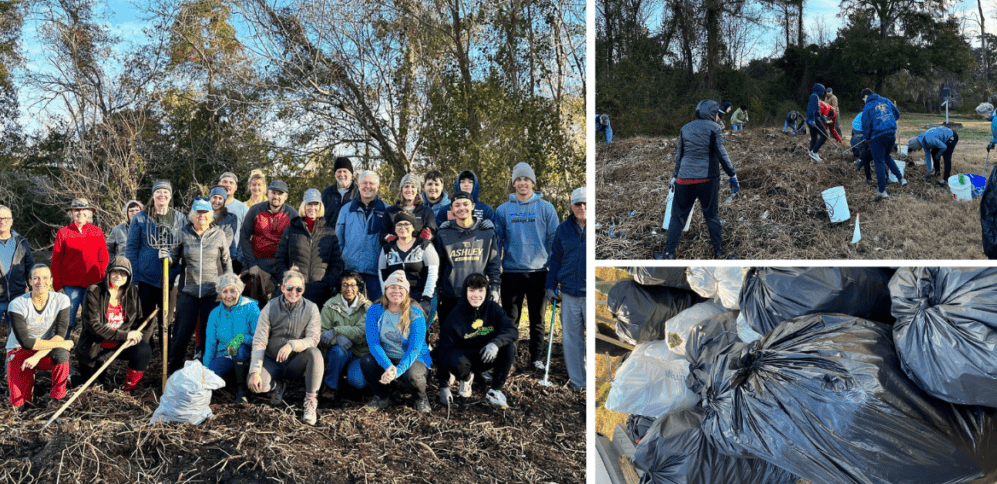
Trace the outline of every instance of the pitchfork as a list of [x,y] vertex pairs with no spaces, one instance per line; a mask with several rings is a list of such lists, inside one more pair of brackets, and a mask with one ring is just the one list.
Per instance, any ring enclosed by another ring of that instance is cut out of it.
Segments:
[[[162,260],[163,264],[163,281],[162,285],[163,293],[161,317],[162,360],[162,384],[163,392],[165,392],[167,379],[168,342],[167,325],[167,316],[169,304],[169,265],[170,259],[167,257]],[[157,223],[155,226],[155,233],[151,233],[147,234],[147,242],[149,246],[159,251],[163,249],[170,251],[180,243],[180,232],[170,225],[163,223]]]

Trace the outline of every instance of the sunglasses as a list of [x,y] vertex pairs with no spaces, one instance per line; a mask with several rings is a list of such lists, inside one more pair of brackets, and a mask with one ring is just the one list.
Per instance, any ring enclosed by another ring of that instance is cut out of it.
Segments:
[[292,292],[303,293],[304,289],[305,288],[301,286],[285,285],[283,289],[288,292]]
[[75,209],[77,208],[82,209],[86,208],[90,208],[88,204],[89,203],[79,202],[72,202],[70,206],[70,207]]

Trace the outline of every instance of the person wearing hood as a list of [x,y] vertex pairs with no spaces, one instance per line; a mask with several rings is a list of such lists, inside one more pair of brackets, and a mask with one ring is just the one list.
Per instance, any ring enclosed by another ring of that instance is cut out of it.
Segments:
[[824,94],[825,89],[823,85],[819,83],[815,83],[813,87],[813,92],[809,98],[806,117],[806,121],[810,131],[810,142],[808,154],[811,159],[819,162],[823,161],[818,154],[820,149],[827,139],[826,129],[822,123],[823,117],[820,112],[820,96]]
[[546,295],[551,304],[562,303],[561,316],[563,354],[569,377],[571,387],[577,389],[586,387],[585,349],[586,299],[586,238],[585,233],[587,200],[586,187],[579,187],[571,193],[571,215],[558,226],[550,259],[546,283]]
[[192,204],[189,223],[185,225],[180,234],[179,242],[171,251],[162,250],[162,258],[168,258],[175,263],[183,262],[183,286],[179,288],[177,299],[177,317],[169,350],[168,370],[170,374],[183,367],[190,338],[197,331],[195,359],[200,359],[204,349],[204,333],[210,312],[218,305],[217,294],[217,281],[222,274],[232,272],[229,244],[224,233],[213,221],[213,213],[210,203],[202,197],[197,197]]
[[322,333],[320,339],[320,347],[326,355],[326,367],[323,379],[327,389],[323,395],[324,400],[335,401],[340,377],[345,369],[347,376],[347,382],[355,388],[362,389],[368,386],[360,366],[360,359],[369,353],[366,335],[365,314],[372,303],[364,294],[363,280],[356,272],[348,270],[341,275],[339,294],[329,299],[321,309]]
[[355,271],[363,275],[368,297],[374,301],[381,296],[380,278],[377,273],[377,262],[380,252],[381,244],[379,240],[385,212],[387,207],[378,195],[379,175],[372,171],[364,171],[359,176],[360,196],[341,208],[341,212],[337,219],[336,234],[341,246],[345,268]]
[[675,156],[675,167],[670,187],[674,190],[674,198],[664,255],[666,259],[674,259],[676,249],[681,237],[683,228],[696,200],[700,201],[715,257],[723,258],[722,231],[719,216],[718,196],[720,168],[730,177],[730,188],[733,195],[739,191],[739,185],[734,168],[725,148],[723,136],[716,122],[719,118],[717,102],[710,100],[703,100],[697,106],[696,119],[681,128]]
[[[8,312],[9,305],[15,299],[25,293],[31,268],[35,263],[28,240],[12,229],[13,223],[12,212],[9,207],[0,205],[0,320],[8,325],[10,322]],[[6,364],[0,367],[0,377],[5,374]]]
[[546,331],[543,318],[546,303],[545,286],[549,259],[559,218],[552,204],[542,198],[542,193],[533,190],[536,183],[535,171],[524,161],[514,166],[512,173],[512,184],[515,190],[496,212],[496,233],[503,250],[503,272],[501,288],[502,306],[515,324],[519,323],[525,298],[527,302],[530,330],[530,340],[529,351],[534,367],[541,370],[546,367],[542,361]]
[[136,214],[138,214],[143,208],[141,203],[136,200],[129,200],[125,205],[121,212],[126,216],[126,221],[112,228],[107,237],[106,242],[108,254],[111,259],[118,256],[126,256],[128,230],[130,223]]
[[334,175],[337,183],[325,188],[322,192],[321,197],[325,212],[326,224],[335,228],[342,207],[359,197],[359,187],[354,178],[354,169],[352,161],[347,157],[337,157],[334,164]]
[[439,257],[432,243],[427,239],[414,237],[420,231],[422,221],[406,210],[395,214],[393,227],[395,238],[383,246],[378,261],[379,278],[383,281],[391,274],[399,270],[405,273],[409,281],[412,298],[419,303],[426,317],[427,325],[431,325],[435,315],[436,297],[436,290],[439,273]]
[[217,186],[212,188],[209,194],[209,199],[213,212],[213,220],[223,231],[229,244],[229,252],[232,259],[233,268],[235,273],[241,273],[242,265],[238,260],[239,254],[239,250],[238,243],[240,234],[239,230],[241,225],[238,215],[230,211],[230,205],[226,205],[226,188],[221,186]]
[[223,377],[234,370],[237,387],[235,403],[247,403],[247,370],[252,351],[253,339],[260,314],[260,308],[256,300],[241,295],[245,287],[239,277],[232,273],[227,273],[218,278],[218,301],[221,303],[210,312],[207,321],[205,348],[203,359],[203,365],[216,374]]
[[323,369],[322,353],[318,348],[321,331],[321,319],[318,307],[303,297],[305,277],[299,272],[291,270],[284,273],[281,284],[281,296],[271,299],[261,311],[253,338],[252,353],[247,384],[249,390],[258,393],[273,391],[273,404],[282,403],[288,379],[304,379],[305,393],[302,422],[313,426],[317,421],[317,405],[318,391],[322,383]]
[[465,293],[458,304],[441,325],[438,343],[432,354],[433,360],[437,362],[437,377],[440,390],[440,400],[445,406],[453,402],[453,396],[449,385],[451,377],[458,381],[458,395],[467,399],[471,396],[474,375],[490,371],[492,376],[485,398],[487,402],[501,408],[508,408],[502,389],[516,357],[516,345],[519,335],[518,328],[497,302],[488,298],[489,279],[483,274],[475,272],[466,278],[463,285]]
[[[82,330],[75,352],[79,367],[79,383],[86,381],[121,347],[127,348],[117,358],[128,362],[122,389],[126,392],[134,391],[150,363],[152,352],[150,341],[154,327],[151,323],[138,331],[146,316],[141,311],[138,287],[132,284],[132,267],[130,261],[122,256],[117,256],[109,264],[104,281],[88,287],[82,314]],[[111,379],[104,373],[103,384]]]
[[[947,127],[940,126],[931,128],[924,132],[908,140],[908,150],[911,155],[920,149],[924,149],[926,168],[925,180],[929,181],[934,175],[943,175],[937,183],[944,187],[951,173],[951,158],[959,139],[958,133]],[[944,159],[944,171],[943,173],[939,162]]]
[[868,141],[863,134],[861,125],[862,113],[860,112],[854,119],[852,125],[852,135],[850,141],[852,148],[852,152],[856,159],[855,163],[856,167],[856,171],[864,169],[866,178],[866,183],[870,185],[873,183],[871,173],[870,164],[873,160]]
[[613,136],[613,131],[611,127],[609,117],[605,114],[601,115],[597,115],[595,120],[596,128],[596,133],[602,132],[606,134],[605,135],[606,144],[611,144]]
[[890,100],[880,96],[866,87],[861,93],[864,104],[862,115],[862,133],[868,137],[877,177],[877,196],[884,199],[889,197],[885,189],[887,178],[887,168],[899,180],[901,187],[907,187],[907,181],[899,170],[890,153],[896,141],[897,120],[900,116],[900,112]]
[[409,173],[402,177],[399,187],[399,191],[395,204],[387,207],[385,211],[384,218],[381,228],[380,239],[382,246],[395,238],[393,231],[395,217],[401,212],[408,212],[420,220],[421,229],[413,234],[417,237],[426,240],[432,240],[437,231],[436,214],[423,200],[420,194],[421,181],[416,173]]
[[[473,211],[473,217],[478,220],[488,220],[495,224],[497,223],[496,214],[495,210],[487,204],[479,200],[480,183],[476,173],[470,170],[463,170],[459,174],[455,182],[454,190],[455,194],[460,191],[469,193],[474,204]],[[446,209],[441,209],[437,215],[437,226],[448,220],[454,220],[455,216],[450,205],[444,208]]]
[[343,270],[343,258],[334,227],[325,224],[324,206],[318,189],[310,188],[304,194],[299,210],[299,216],[293,218],[280,239],[276,255],[276,274],[282,274],[293,267],[306,276],[304,297],[318,305],[322,304],[337,290],[339,277]]
[[433,210],[434,216],[438,221],[439,213],[449,206],[450,202],[449,194],[443,189],[444,177],[440,171],[434,169],[429,171],[425,174],[425,178],[423,186],[422,197],[423,201]]
[[463,281],[472,273],[485,273],[489,279],[490,288],[489,297],[498,302],[501,277],[501,265],[500,246],[491,220],[477,218],[473,214],[473,200],[470,193],[463,191],[455,193],[452,208],[455,218],[444,222],[441,226],[434,245],[440,261],[438,289],[439,298],[438,309],[439,320],[444,321],[452,309],[456,306],[459,294],[463,294]]
[[787,115],[784,121],[783,133],[795,136],[796,135],[804,134],[806,131],[806,126],[805,117],[800,113],[792,109]]

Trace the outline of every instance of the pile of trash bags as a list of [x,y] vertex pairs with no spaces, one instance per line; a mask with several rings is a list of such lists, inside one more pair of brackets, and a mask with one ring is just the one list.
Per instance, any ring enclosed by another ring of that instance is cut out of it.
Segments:
[[[694,304],[665,321],[661,339],[639,344],[615,377],[609,399],[621,410],[635,415],[630,435],[641,434],[633,460],[643,483],[698,484],[720,483],[795,483],[799,477],[816,484],[933,484],[997,483],[997,268],[824,268],[686,269],[690,288],[707,301]],[[731,287],[741,288],[733,308]],[[745,340],[745,328],[754,334]]]

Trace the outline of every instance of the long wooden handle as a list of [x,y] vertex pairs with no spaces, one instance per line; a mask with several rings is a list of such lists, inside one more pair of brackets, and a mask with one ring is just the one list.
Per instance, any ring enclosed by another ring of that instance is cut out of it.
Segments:
[[162,392],[165,393],[166,385],[168,377],[168,342],[167,319],[169,299],[169,258],[163,258],[163,291],[161,329],[162,359]]
[[[45,424],[42,428],[43,430],[48,426],[64,412],[97,378],[120,354],[127,347],[123,343],[113,354],[76,392]],[[142,331],[150,321],[157,313],[160,310],[157,308],[139,327],[136,331]]]

